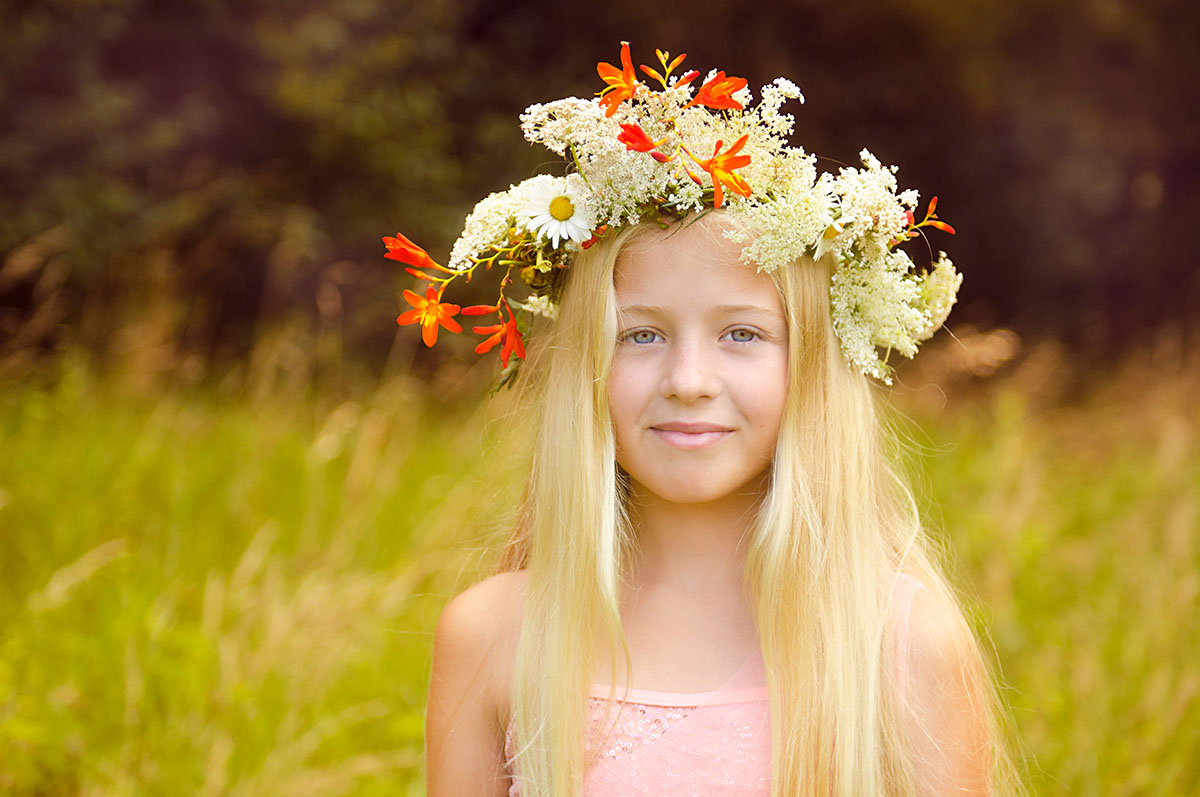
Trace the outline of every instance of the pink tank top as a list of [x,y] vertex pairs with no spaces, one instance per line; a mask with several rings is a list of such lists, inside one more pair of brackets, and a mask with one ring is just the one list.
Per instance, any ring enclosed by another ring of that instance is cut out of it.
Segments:
[[[703,693],[677,693],[632,689],[615,693],[625,698],[608,702],[610,687],[593,686],[589,699],[589,725],[587,755],[593,760],[584,779],[583,797],[627,797],[631,795],[711,795],[718,797],[769,795],[771,782],[771,751],[770,722],[765,667],[758,651],[723,685],[715,691]],[[913,597],[922,587],[917,580],[903,574],[897,578],[892,607],[899,622],[896,635],[897,671],[907,655],[908,621]],[[516,753],[510,727],[505,738],[505,756],[510,762]],[[519,776],[511,774],[509,797],[520,797]]]

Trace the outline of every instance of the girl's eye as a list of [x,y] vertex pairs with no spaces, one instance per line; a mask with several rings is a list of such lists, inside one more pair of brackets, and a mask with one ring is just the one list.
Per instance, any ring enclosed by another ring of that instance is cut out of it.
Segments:
[[746,343],[751,342],[757,338],[758,334],[753,330],[745,328],[738,328],[731,331],[729,334],[730,339],[739,343]]
[[645,329],[639,329],[628,333],[622,337],[625,340],[637,344],[648,344],[654,342],[658,335],[651,330]]

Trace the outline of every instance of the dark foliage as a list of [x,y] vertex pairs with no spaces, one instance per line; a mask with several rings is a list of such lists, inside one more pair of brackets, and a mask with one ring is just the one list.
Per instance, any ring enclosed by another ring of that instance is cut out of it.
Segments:
[[0,355],[25,357],[81,343],[101,359],[154,350],[161,367],[251,361],[263,338],[286,336],[311,369],[334,338],[334,356],[377,365],[391,344],[398,289],[409,280],[381,255],[380,236],[400,230],[443,257],[474,200],[538,171],[545,158],[521,140],[516,116],[529,103],[598,89],[594,62],[615,59],[620,40],[632,40],[636,60],[649,61],[655,46],[689,53],[689,65],[747,76],[754,87],[786,74],[804,89],[809,103],[797,110],[799,143],[833,163],[855,161],[862,146],[901,166],[900,183],[941,197],[940,212],[960,233],[945,245],[966,276],[958,319],[1106,341],[1167,317],[1182,318],[1200,309],[1200,275],[1190,233],[1200,211],[1200,96],[1196,73],[1200,18],[1197,6],[1158,0],[981,0],[964,4],[919,0],[777,4],[689,3],[684,11],[632,0],[594,6],[488,0],[167,2],[163,0],[54,0],[8,3],[0,13]]

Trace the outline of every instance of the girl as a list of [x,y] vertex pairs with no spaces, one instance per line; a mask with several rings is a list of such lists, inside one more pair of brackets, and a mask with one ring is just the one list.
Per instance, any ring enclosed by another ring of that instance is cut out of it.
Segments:
[[[598,100],[564,100],[526,112],[526,135],[570,156],[578,171],[563,179],[538,177],[479,203],[446,268],[402,237],[385,239],[390,253],[431,284],[399,322],[421,324],[428,345],[441,329],[461,330],[453,316],[497,313],[498,324],[478,326],[481,352],[500,345],[507,376],[526,353],[517,313],[556,314],[530,352],[531,398],[539,417],[528,486],[502,572],[463,592],[446,607],[436,632],[427,721],[429,795],[763,795],[989,794],[999,779],[985,667],[959,608],[928,554],[909,493],[890,467],[866,374],[888,379],[877,345],[911,355],[948,313],[959,280],[944,255],[923,274],[895,247],[925,226],[945,227],[931,210],[917,225],[912,192],[896,195],[892,173],[864,152],[864,169],[817,177],[810,158],[784,142],[791,125],[778,104],[798,91],[779,80],[751,112],[744,81],[716,72],[693,90],[694,73],[671,77],[680,61],[660,52],[657,93],[635,79],[626,44],[621,65],[597,68],[609,87]],[[481,265],[506,269],[496,304],[464,308],[440,301],[447,284]],[[533,288],[520,304],[506,295],[519,275]]]

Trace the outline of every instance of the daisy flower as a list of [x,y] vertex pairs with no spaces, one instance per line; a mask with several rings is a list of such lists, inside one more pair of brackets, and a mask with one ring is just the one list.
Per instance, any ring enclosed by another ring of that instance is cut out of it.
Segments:
[[526,228],[531,232],[550,241],[554,248],[558,248],[561,242],[569,239],[580,244],[591,237],[594,224],[593,213],[587,198],[586,185],[580,175],[572,174],[564,178],[557,178],[547,175],[540,175],[529,180],[524,185],[527,201],[524,211]]

